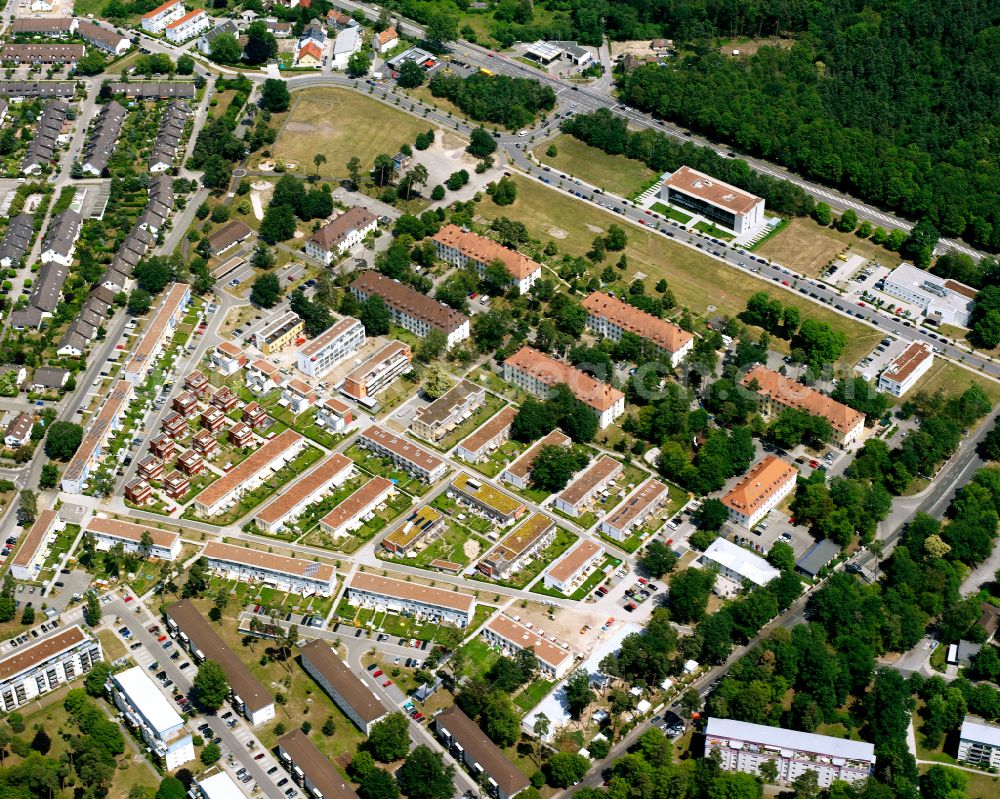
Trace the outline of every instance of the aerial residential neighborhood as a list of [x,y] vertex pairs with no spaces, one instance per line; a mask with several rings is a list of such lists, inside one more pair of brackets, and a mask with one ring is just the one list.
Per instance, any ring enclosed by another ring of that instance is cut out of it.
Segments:
[[0,796],[4,799],[703,799],[992,799],[1000,794],[1000,212],[994,5],[906,0],[780,7],[629,0],[491,1],[218,0],[214,3],[10,0],[0,14],[0,426]]

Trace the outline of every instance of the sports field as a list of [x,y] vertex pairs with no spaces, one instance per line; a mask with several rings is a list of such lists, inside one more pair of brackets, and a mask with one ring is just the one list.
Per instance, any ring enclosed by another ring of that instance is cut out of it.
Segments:
[[293,92],[292,106],[280,129],[272,154],[277,157],[296,164],[298,172],[314,171],[313,158],[318,152],[324,154],[328,161],[320,168],[323,175],[346,176],[345,163],[356,155],[361,161],[363,170],[370,170],[375,157],[382,153],[394,155],[403,143],[412,144],[417,134],[428,129],[428,123],[358,93],[334,88],[317,88]]
[[[765,290],[783,302],[799,306],[803,319],[812,318],[827,322],[845,333],[849,343],[841,361],[853,364],[873,348],[883,335],[877,330],[853,321],[776,284],[761,280],[651,232],[623,222],[612,214],[573,199],[526,178],[515,176],[518,188],[517,199],[512,206],[500,207],[488,202],[479,204],[478,213],[488,218],[503,216],[523,222],[534,237],[544,242],[552,239],[562,252],[583,256],[590,248],[593,239],[615,221],[625,228],[629,239],[626,251],[628,262],[627,277],[642,272],[649,287],[662,278],[666,279],[679,304],[707,317],[719,313],[735,315],[745,308],[747,298],[756,291]],[[772,346],[776,349],[787,348],[787,342],[772,338]]]

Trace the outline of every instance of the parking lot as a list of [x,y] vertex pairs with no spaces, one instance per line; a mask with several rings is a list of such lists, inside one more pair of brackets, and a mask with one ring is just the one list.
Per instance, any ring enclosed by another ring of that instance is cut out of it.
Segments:
[[857,364],[856,370],[861,377],[868,381],[874,381],[881,372],[887,367],[889,363],[906,349],[907,343],[890,335],[881,340],[877,347]]

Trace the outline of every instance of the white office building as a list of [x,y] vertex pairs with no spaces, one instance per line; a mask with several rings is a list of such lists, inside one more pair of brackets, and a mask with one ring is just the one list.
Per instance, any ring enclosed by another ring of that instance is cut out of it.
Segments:
[[704,217],[710,222],[731,231],[739,236],[753,232],[765,225],[765,203],[763,199],[687,166],[681,166],[662,184],[660,196],[663,201],[690,211]]
[[0,657],[0,711],[11,712],[44,694],[89,672],[94,664],[103,660],[100,643],[77,625],[63,629],[57,633],[28,643]]
[[115,705],[122,711],[126,718],[139,732],[146,743],[168,771],[172,771],[195,758],[193,739],[182,718],[142,667],[136,666],[110,676],[107,687]]
[[698,562],[700,566],[716,569],[721,576],[740,584],[746,579],[757,586],[763,586],[779,576],[780,572],[764,559],[756,555],[724,538],[719,537],[700,555]]
[[901,397],[906,394],[929,369],[933,363],[933,348],[925,342],[915,341],[910,344],[902,353],[892,360],[879,376],[878,385],[878,390],[891,394],[896,397]]
[[919,307],[927,318],[934,322],[967,327],[975,298],[977,294],[976,290],[957,281],[941,278],[908,263],[902,263],[884,278],[882,290],[887,294]]
[[835,779],[853,783],[866,779],[872,775],[876,761],[873,744],[726,719],[708,718],[705,734],[705,755],[717,750],[721,757],[722,768],[727,771],[760,775],[760,765],[772,760],[777,767],[778,783],[788,784],[809,770],[816,771],[820,788],[828,788]]

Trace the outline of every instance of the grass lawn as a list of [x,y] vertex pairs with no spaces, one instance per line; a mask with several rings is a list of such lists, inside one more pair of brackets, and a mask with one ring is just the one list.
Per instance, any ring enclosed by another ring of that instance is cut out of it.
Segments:
[[[793,292],[737,270],[703,254],[667,240],[651,231],[626,223],[628,268],[622,279],[629,282],[637,271],[644,273],[647,286],[654,285],[661,277],[666,279],[679,305],[700,314],[737,314],[745,309],[747,298],[756,291],[765,290],[784,303],[790,301]],[[478,205],[477,212],[490,220],[502,216],[524,223],[532,235],[544,242],[552,239],[562,252],[581,256],[590,250],[594,237],[621,219],[601,209],[593,208],[535,182],[514,175],[518,191],[514,205],[500,207],[484,201]],[[884,336],[880,331],[850,320],[823,306],[802,300],[798,292],[794,293],[803,320],[810,318],[827,322],[847,336],[848,345],[841,362],[854,364]],[[772,344],[776,349],[788,343],[773,338]]]
[[729,241],[736,237],[733,235],[728,233],[713,225],[700,220],[694,226],[694,228],[708,235],[724,241]]
[[[994,799],[1000,792],[1000,776],[990,774],[985,772],[979,773],[973,773],[966,771],[959,771],[967,782],[966,795],[971,799]],[[918,768],[921,773],[926,772],[933,764],[919,764]]]
[[465,656],[465,667],[463,673],[470,678],[484,675],[499,658],[499,653],[495,650],[482,638],[477,636],[462,647],[462,651]]
[[867,259],[877,259],[882,265],[892,268],[902,262],[899,254],[849,233],[842,233],[832,228],[822,227],[810,218],[794,218],[781,232],[754,248],[756,253],[808,276],[817,277],[837,254],[859,255]]
[[551,689],[554,683],[543,679],[535,679],[521,690],[513,699],[515,705],[520,709],[526,713],[535,707],[548,693]]
[[312,160],[317,151],[325,154],[328,160],[324,169],[346,177],[345,163],[356,155],[361,161],[363,169],[369,169],[376,155],[382,153],[395,154],[404,142],[412,143],[417,134],[425,131],[432,125],[365,96],[344,89],[320,88],[300,91],[293,93],[291,110],[285,120],[272,151],[275,156],[295,163],[299,172],[305,173],[314,170]]
[[691,216],[673,207],[660,202],[655,202],[651,207],[652,210],[661,214],[668,219],[676,221],[684,225],[691,220]]
[[932,366],[911,391],[921,391],[932,394],[940,389],[947,396],[960,394],[968,388],[972,383],[981,387],[994,405],[1000,401],[1000,384],[979,374],[951,362],[938,358]]
[[[591,146],[568,134],[561,134],[554,139],[535,148],[534,154],[539,161],[552,167],[554,171],[578,178],[619,196],[628,197],[657,174],[640,161],[620,156],[610,155],[595,147]],[[550,144],[557,148],[557,156],[549,157],[546,152]]]
[[125,645],[121,641],[111,630],[102,629],[97,632],[97,636],[102,646],[106,661],[111,662],[128,655]]

